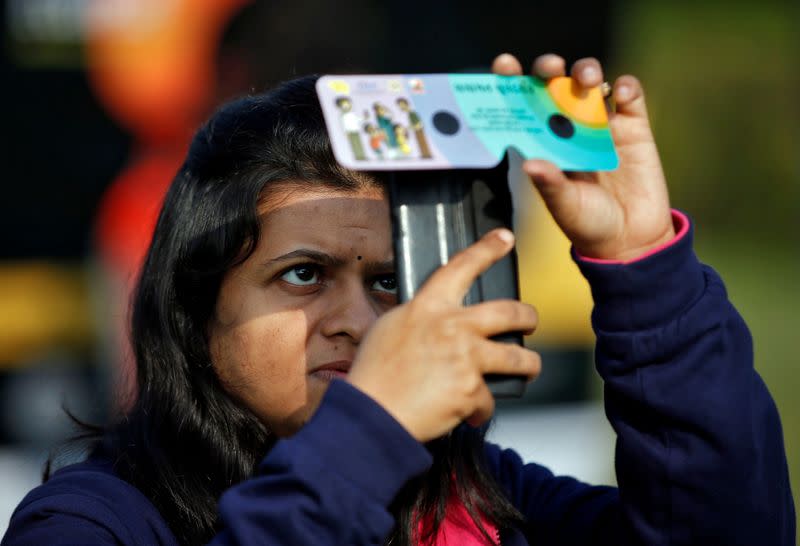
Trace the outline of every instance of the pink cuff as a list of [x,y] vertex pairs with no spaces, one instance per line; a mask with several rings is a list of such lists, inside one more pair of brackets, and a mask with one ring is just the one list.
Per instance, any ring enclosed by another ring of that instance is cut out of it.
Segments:
[[650,250],[643,254],[635,258],[626,261],[601,259],[585,257],[575,252],[575,254],[580,260],[591,263],[613,265],[627,265],[644,259],[664,250],[669,247],[675,244],[680,240],[689,232],[690,222],[686,215],[680,211],[673,209],[671,211],[674,228],[676,232],[676,236],[671,240]]

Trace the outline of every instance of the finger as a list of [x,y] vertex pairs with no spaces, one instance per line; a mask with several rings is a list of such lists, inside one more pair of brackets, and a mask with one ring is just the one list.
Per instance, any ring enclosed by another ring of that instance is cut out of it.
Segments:
[[595,58],[590,57],[580,59],[573,64],[570,74],[573,79],[577,81],[582,87],[589,88],[600,86],[603,82],[603,71],[600,62]]
[[510,230],[504,228],[492,230],[475,243],[452,257],[447,264],[435,271],[418,292],[417,299],[433,297],[444,300],[453,304],[460,304],[473,282],[494,263],[499,260],[510,251],[514,243],[514,236]]
[[647,115],[643,89],[638,79],[630,75],[619,76],[613,86],[612,96],[616,106],[616,114],[639,116],[646,117]]
[[492,72],[497,74],[506,75],[521,75],[523,71],[520,62],[512,55],[508,53],[503,53],[495,58],[492,64]]
[[494,398],[485,382],[482,382],[479,392],[476,394],[475,399],[477,403],[475,411],[468,417],[465,420],[470,426],[477,427],[483,424],[489,420],[493,414],[495,406]]
[[538,77],[546,80],[554,77],[563,76],[566,74],[566,64],[564,59],[558,55],[550,53],[539,56],[536,58],[533,64],[533,74]]
[[535,308],[531,305],[514,300],[494,300],[473,305],[459,311],[458,321],[464,326],[484,337],[488,337],[509,332],[523,332],[527,335],[534,332],[538,324],[538,314]]
[[541,370],[541,358],[539,354],[524,347],[515,344],[486,340],[476,345],[473,350],[476,354],[476,358],[480,358],[481,374],[491,374],[521,375],[530,378],[538,376]]

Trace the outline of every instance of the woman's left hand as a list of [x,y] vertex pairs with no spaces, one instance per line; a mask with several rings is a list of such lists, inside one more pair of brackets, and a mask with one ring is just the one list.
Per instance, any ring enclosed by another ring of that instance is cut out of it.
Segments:
[[[616,107],[609,115],[609,125],[619,159],[619,169],[608,172],[563,172],[550,162],[532,159],[523,163],[523,169],[532,179],[555,220],[573,244],[577,253],[583,257],[620,261],[629,261],[673,239],[675,235],[664,174],[648,120],[642,87],[635,77],[627,75],[618,78],[612,86],[612,97]],[[603,70],[598,60],[586,57],[573,64],[570,75],[581,86],[587,88],[595,87],[603,83]],[[566,75],[565,60],[557,55],[547,54],[536,58],[532,74],[544,79]],[[519,61],[508,53],[495,58],[492,68],[495,73],[506,75],[518,75],[523,73]]]

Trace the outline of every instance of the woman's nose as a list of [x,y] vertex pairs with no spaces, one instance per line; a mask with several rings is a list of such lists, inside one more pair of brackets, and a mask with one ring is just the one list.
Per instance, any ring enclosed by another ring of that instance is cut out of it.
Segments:
[[342,336],[348,337],[356,344],[360,343],[366,333],[379,316],[379,312],[376,303],[360,283],[358,286],[343,287],[340,291],[332,295],[330,307],[321,326],[321,333],[327,337]]

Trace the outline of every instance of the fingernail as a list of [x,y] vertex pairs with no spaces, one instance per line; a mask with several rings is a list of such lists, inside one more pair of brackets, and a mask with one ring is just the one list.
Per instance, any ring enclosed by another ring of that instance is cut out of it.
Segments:
[[599,73],[598,72],[596,68],[591,66],[583,69],[582,74],[583,79],[593,79],[597,77]]
[[631,95],[631,91],[630,87],[624,85],[617,88],[616,93],[616,98],[623,101],[629,99]]
[[497,231],[497,237],[507,244],[510,244],[514,242],[514,236],[511,231],[507,229],[502,228]]

